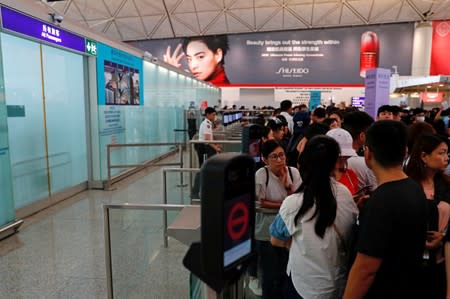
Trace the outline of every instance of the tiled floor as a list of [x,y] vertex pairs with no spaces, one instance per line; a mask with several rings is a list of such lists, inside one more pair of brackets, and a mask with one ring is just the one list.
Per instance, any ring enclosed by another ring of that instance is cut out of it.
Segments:
[[[141,174],[118,185],[115,191],[89,190],[26,219],[19,233],[0,242],[0,298],[107,298],[107,292],[103,216],[103,204],[138,203],[162,203],[162,174],[159,168],[146,171],[145,175]],[[182,267],[181,260],[188,248],[175,240],[170,240],[168,250],[162,246],[162,229],[161,212],[126,211],[120,210],[111,214],[112,253],[115,293],[115,298],[189,298],[188,272]],[[172,174],[169,187],[169,203],[179,203],[180,190],[175,187],[176,175]]]

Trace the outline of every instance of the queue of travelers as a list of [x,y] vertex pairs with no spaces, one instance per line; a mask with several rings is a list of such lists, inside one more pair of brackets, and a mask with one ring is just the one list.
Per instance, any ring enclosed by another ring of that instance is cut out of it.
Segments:
[[450,298],[450,233],[447,228],[450,220],[450,179],[448,168],[449,119],[450,109],[434,109],[427,111],[420,108],[409,110],[387,105],[379,107],[376,119],[354,108],[319,107],[309,113],[306,107],[293,107],[289,100],[280,103],[280,114],[275,115],[264,124],[260,148],[262,164],[255,174],[256,197],[261,208],[273,209],[273,213],[257,213],[255,233],[257,258],[249,270],[248,288],[261,298],[322,298],[326,299],[381,298]]

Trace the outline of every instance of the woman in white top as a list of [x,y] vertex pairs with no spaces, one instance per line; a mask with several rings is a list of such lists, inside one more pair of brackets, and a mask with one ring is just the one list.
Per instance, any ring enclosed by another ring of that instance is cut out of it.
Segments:
[[[261,151],[262,159],[266,165],[258,170],[255,175],[256,196],[261,206],[270,209],[278,209],[285,198],[297,190],[301,183],[299,171],[295,168],[286,166],[286,158],[284,150],[279,143],[274,140],[268,140],[261,145]],[[275,218],[276,210],[273,214],[269,213],[258,213],[256,216],[255,239],[257,240],[257,248],[259,256],[259,265],[262,271],[262,298],[280,298],[283,284],[286,277],[285,272],[288,258],[288,254],[285,248],[273,247],[270,243],[269,226]]]
[[299,159],[303,181],[298,192],[288,197],[283,201],[278,215],[270,227],[271,241],[272,245],[290,248],[287,269],[287,273],[290,278],[285,288],[285,298],[316,298],[331,299],[340,298],[345,287],[346,273],[346,244],[348,244],[352,226],[356,219],[358,210],[352,196],[346,187],[336,181],[334,173],[338,173],[340,149],[336,141],[326,136],[316,136],[309,140]]

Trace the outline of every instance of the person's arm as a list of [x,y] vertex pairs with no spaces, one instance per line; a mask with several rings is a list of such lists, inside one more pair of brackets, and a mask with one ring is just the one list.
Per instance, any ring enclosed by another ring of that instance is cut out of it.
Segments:
[[262,208],[266,208],[279,209],[282,203],[282,201],[277,201],[265,199],[260,199],[260,205]]
[[446,235],[442,233],[437,231],[428,231],[427,234],[427,238],[425,246],[425,248],[431,250],[440,248],[443,244],[443,240],[445,236]]
[[308,141],[306,137],[303,137],[300,141],[297,146],[297,151],[300,153],[302,153],[306,143],[308,142],[306,141]]
[[446,279],[447,284],[446,299],[450,299],[450,242],[445,242],[444,248],[445,258]]
[[343,299],[356,299],[363,298],[367,293],[372,284],[380,266],[383,259],[369,256],[358,252],[355,261],[351,269],[344,293]]
[[440,118],[441,120],[441,114],[443,110],[442,107],[441,107],[435,116],[433,120],[435,122],[437,122]]
[[292,237],[286,226],[286,225],[282,218],[280,214],[278,214],[275,219],[272,223],[269,228],[270,236],[271,234],[270,241],[273,246],[290,248],[292,241]]
[[271,245],[277,247],[284,247],[289,249],[291,247],[292,239],[292,238],[287,239],[289,240],[281,240],[276,238],[272,236],[270,238]]
[[[218,152],[222,152],[222,149],[220,145],[218,144],[209,143],[208,145],[212,147],[213,148]],[[206,141],[213,140],[213,138],[212,134],[205,133],[204,136],[204,140]]]

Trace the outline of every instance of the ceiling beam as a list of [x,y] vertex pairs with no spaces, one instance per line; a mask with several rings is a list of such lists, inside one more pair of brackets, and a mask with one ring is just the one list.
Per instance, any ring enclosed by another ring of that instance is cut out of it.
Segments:
[[[115,19],[118,15],[125,4],[128,0],[122,0],[122,1],[117,9],[111,17],[111,22],[110,20],[102,31],[103,33],[107,33],[106,32],[114,21],[115,21]],[[122,38],[122,36],[119,30],[116,25],[116,28],[121,36]],[[108,7],[106,5],[106,7],[108,10],[109,11]]]
[[358,12],[351,4],[346,1],[343,4],[358,18],[364,23],[367,25],[369,23],[367,19]]
[[[172,34],[173,37],[176,37],[175,31],[172,23],[171,16],[171,12],[168,11],[167,6],[165,0],[162,0],[162,2],[169,24]],[[179,1],[175,7],[176,8],[182,1],[183,0]]]
[[65,5],[63,10],[63,14],[66,15],[69,8],[73,1],[74,0],[71,0],[67,1],[66,5]]
[[149,33],[148,33],[143,19],[139,9],[138,10],[138,6],[136,4],[135,0],[131,0],[138,14],[141,25],[143,29],[145,37],[146,35],[147,37]]
[[316,24],[318,24],[324,19],[332,13],[336,11],[340,6],[341,8],[343,4],[341,3],[336,3],[336,5],[328,10],[325,14],[320,17],[321,18],[317,20]]

